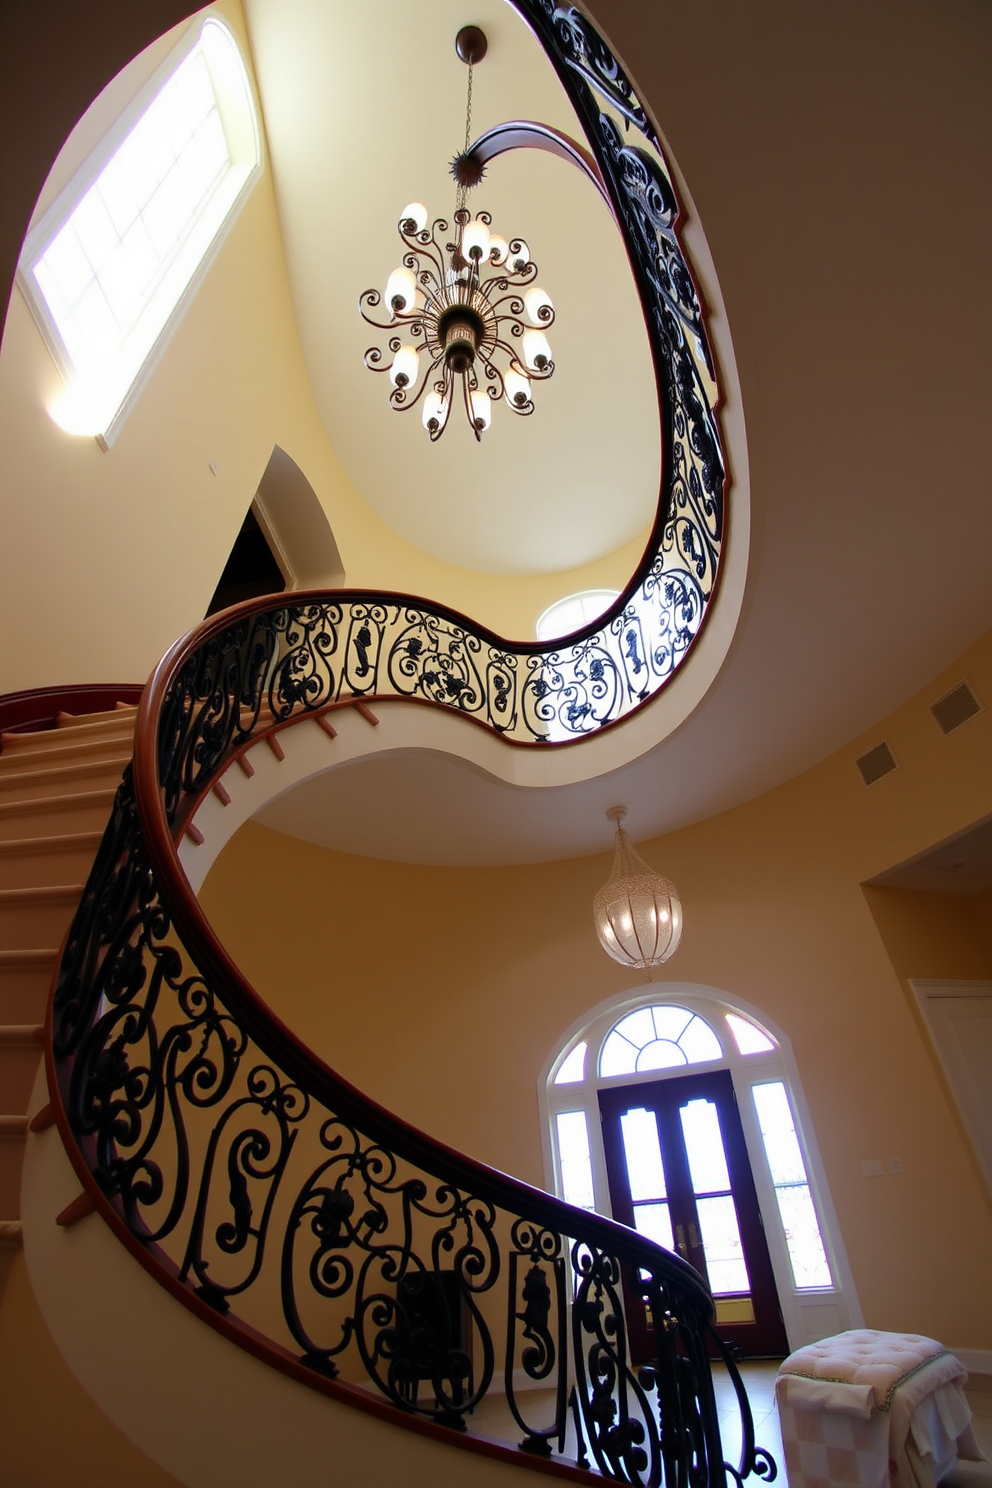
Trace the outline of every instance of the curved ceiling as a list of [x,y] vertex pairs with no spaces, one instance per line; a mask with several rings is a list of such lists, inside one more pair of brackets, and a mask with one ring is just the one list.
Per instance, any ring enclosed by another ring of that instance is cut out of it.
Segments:
[[[986,7],[918,6],[911,26],[899,5],[794,7],[782,0],[742,8],[733,0],[650,13],[633,0],[598,0],[593,10],[655,109],[691,190],[688,234],[701,267],[711,252],[734,342],[742,402],[724,416],[746,422],[752,513],[751,557],[743,614],[729,660],[705,699],[679,730],[640,761],[586,784],[525,792],[434,756],[382,758],[332,773],[268,809],[265,821],[342,850],[407,861],[463,863],[549,860],[604,848],[610,841],[605,806],[626,801],[630,834],[641,839],[686,825],[772,788],[856,738],[928,682],[992,624],[992,511],[987,450],[991,329],[987,244],[992,238],[987,70],[992,15]],[[346,86],[362,90],[365,193],[316,205],[367,236],[415,191],[436,188],[394,168],[392,149],[438,109],[436,75],[418,75],[413,52],[398,73],[376,62]],[[626,484],[627,447],[596,421],[596,436],[615,478],[600,488],[609,503]],[[435,3],[409,8],[419,28],[443,13],[442,52],[458,22],[479,18]],[[260,74],[269,74],[264,0],[249,0]],[[937,186],[948,204],[938,228],[922,228],[919,208]],[[394,492],[396,526],[410,505],[400,476]],[[936,264],[954,265],[953,311]],[[526,457],[511,455],[514,491],[525,481]],[[404,471],[407,446],[397,433],[389,457]],[[454,119],[431,148],[450,156]],[[366,258],[348,294],[376,278]],[[352,300],[339,315],[340,336],[352,335]],[[354,68],[341,47],[323,67]],[[556,267],[548,257],[548,287],[560,298]],[[460,97],[458,64],[449,60],[450,88]],[[297,299],[304,334],[314,340],[303,300]],[[314,365],[325,400],[333,378]],[[302,86],[298,132],[307,132]],[[510,113],[535,111],[523,100]]]
[[557,309],[551,336],[557,371],[535,391],[536,413],[521,419],[496,406],[491,427],[479,445],[456,408],[443,438],[432,446],[421,424],[419,406],[402,415],[388,409],[388,378],[362,368],[364,350],[389,339],[360,320],[357,298],[366,287],[382,289],[402,250],[395,223],[407,201],[422,200],[432,216],[450,217],[455,197],[448,164],[463,144],[467,70],[454,53],[454,36],[467,19],[484,26],[489,52],[474,73],[473,135],[512,118],[536,119],[578,136],[580,128],[539,45],[513,9],[501,0],[482,0],[467,12],[463,0],[383,0],[361,6],[314,0],[249,0],[246,6],[296,314],[314,394],[327,431],[356,489],[386,523],[415,545],[462,568],[509,575],[553,572],[594,562],[633,538],[652,522],[657,503],[660,471],[659,425],[653,374],[642,318],[619,234],[597,191],[572,165],[533,150],[517,150],[490,163],[485,182],[469,195],[469,207],[491,212],[494,231],[525,238]]

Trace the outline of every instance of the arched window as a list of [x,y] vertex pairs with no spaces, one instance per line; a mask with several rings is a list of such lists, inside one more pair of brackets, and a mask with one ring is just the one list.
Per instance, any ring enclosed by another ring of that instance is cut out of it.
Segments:
[[28,234],[19,267],[18,281],[65,382],[65,393],[51,414],[68,432],[95,435],[108,447],[158,353],[172,332],[261,168],[260,134],[248,73],[233,34],[220,18],[208,14],[188,34]]
[[571,633],[598,617],[618,598],[619,591],[611,589],[590,589],[566,596],[556,601],[539,616],[535,626],[537,639],[546,643]]
[[[709,1271],[720,1321],[742,1315],[742,1268],[731,1187],[726,1177],[719,1132],[729,1122],[715,1110],[724,1088],[733,1104],[732,1121],[739,1123],[779,1303],[792,1347],[860,1323],[860,1314],[786,1037],[763,1024],[752,1009],[731,1005],[715,991],[686,984],[669,984],[606,1003],[574,1029],[547,1064],[540,1096],[548,1116],[549,1168],[555,1190],[572,1204],[620,1217]],[[690,1191],[691,1221],[681,1225],[666,1145],[677,1142],[676,1162]]]

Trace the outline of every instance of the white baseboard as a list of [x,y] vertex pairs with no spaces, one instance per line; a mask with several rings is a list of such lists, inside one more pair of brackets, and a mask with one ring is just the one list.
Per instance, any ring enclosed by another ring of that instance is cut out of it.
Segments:
[[951,1347],[950,1352],[954,1354],[971,1374],[992,1375],[992,1350],[986,1349],[958,1348]]

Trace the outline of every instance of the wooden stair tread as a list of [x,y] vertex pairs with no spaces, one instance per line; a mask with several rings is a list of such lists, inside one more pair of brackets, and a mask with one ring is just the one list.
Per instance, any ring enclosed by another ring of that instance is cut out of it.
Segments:
[[6,732],[0,738],[4,754],[20,754],[35,750],[39,752],[70,747],[74,744],[94,741],[123,739],[133,736],[134,716],[121,714],[96,722],[79,721],[52,729],[29,732]]
[[58,743],[41,748],[11,748],[5,745],[0,757],[0,770],[10,773],[30,769],[46,769],[58,763],[86,762],[91,759],[105,758],[113,762],[122,755],[130,757],[133,734],[129,727],[105,737],[66,742],[56,730],[42,736],[30,736],[12,735],[3,737],[15,739],[49,737],[54,736]]
[[0,971],[25,968],[53,968],[58,954],[58,947],[51,948],[32,948],[0,949]]
[[56,727],[60,729],[120,721],[125,715],[130,718],[136,717],[138,705],[118,703],[114,709],[94,713],[74,714],[63,711],[56,714]]
[[4,840],[0,840],[0,857],[15,857],[21,854],[28,856],[41,853],[73,852],[91,851],[94,855],[103,835],[99,829],[78,833],[56,833],[51,835]]
[[82,894],[85,884],[32,886],[0,889],[0,909],[4,906],[15,908],[19,905],[50,902],[59,903],[68,900],[77,900]]
[[106,803],[108,807],[112,804],[116,791],[116,787],[107,787],[84,792],[62,794],[19,800],[0,802],[0,819],[30,814],[32,810],[53,811],[61,808],[68,809],[79,808],[85,805],[94,805]]
[[73,763],[62,763],[52,767],[22,769],[0,768],[0,793],[8,792],[16,788],[21,790],[36,787],[46,793],[77,780],[86,780],[93,776],[108,774],[116,780],[122,773],[131,756],[129,751],[106,759],[80,761]]

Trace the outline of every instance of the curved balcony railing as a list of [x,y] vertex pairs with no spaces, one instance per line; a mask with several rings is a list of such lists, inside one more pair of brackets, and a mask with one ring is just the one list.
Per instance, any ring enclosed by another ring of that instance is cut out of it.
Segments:
[[[166,656],[144,693],[133,758],[64,950],[52,1003],[49,1076],[64,1141],[86,1189],[118,1235],[151,1272],[203,1318],[268,1362],[332,1395],[487,1451],[507,1451],[472,1429],[480,1405],[495,1391],[505,1395],[523,1450],[553,1460],[567,1476],[591,1468],[621,1483],[679,1488],[724,1482],[725,1474],[774,1476],[774,1464],[756,1445],[745,1395],[730,1359],[743,1414],[743,1454],[737,1466],[724,1465],[710,1369],[713,1310],[707,1287],[693,1268],[630,1229],[572,1207],[448,1149],[371,1102],[295,1039],[251,989],[215,938],[183,874],[175,847],[191,809],[249,742],[293,721],[273,722],[263,705],[278,695],[279,655],[266,653],[259,637],[287,634],[264,604],[211,621]],[[633,1361],[624,1313],[623,1284],[646,1299],[654,1322],[655,1354]],[[296,718],[312,716],[297,699]]]

